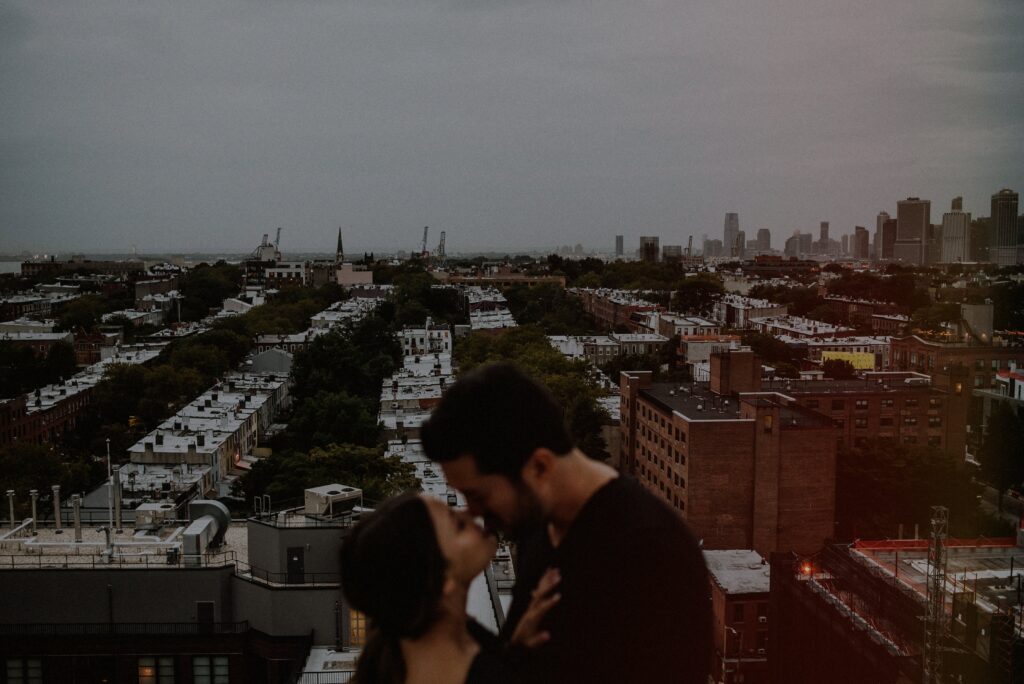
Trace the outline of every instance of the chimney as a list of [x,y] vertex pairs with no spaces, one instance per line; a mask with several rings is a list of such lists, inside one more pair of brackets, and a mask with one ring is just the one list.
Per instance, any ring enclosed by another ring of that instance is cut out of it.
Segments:
[[73,509],[73,513],[75,542],[79,544],[82,540],[81,518],[80,514],[81,498],[79,494],[73,494],[71,498]]
[[32,520],[32,533],[34,537],[37,533],[37,508],[38,490],[34,489],[30,489]]
[[53,501],[55,520],[55,532],[59,534],[62,533],[62,524],[60,506],[61,506],[60,491],[60,485],[52,485]]
[[113,483],[114,511],[115,528],[118,532],[122,531],[122,495],[120,475],[120,466],[116,465],[112,467]]

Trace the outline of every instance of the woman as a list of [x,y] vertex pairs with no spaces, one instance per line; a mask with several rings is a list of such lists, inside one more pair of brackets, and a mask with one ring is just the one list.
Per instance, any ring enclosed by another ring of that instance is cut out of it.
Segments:
[[[499,681],[508,674],[502,663],[497,638],[468,618],[465,605],[471,581],[484,570],[496,551],[497,540],[478,526],[466,512],[453,510],[437,499],[405,493],[386,502],[353,528],[342,544],[342,589],[350,605],[368,616],[372,628],[357,665],[355,681],[361,684],[470,684]],[[542,616],[560,597],[549,594],[558,580],[553,572],[543,578],[533,601],[512,638],[513,644],[532,648],[548,638],[537,626]]]

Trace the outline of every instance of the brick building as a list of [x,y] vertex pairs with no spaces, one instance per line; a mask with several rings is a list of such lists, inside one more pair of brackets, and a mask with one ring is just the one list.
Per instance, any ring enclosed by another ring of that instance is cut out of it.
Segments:
[[941,342],[924,339],[916,335],[892,339],[890,347],[891,358],[890,367],[894,369],[915,371],[931,375],[960,364],[967,369],[968,376],[966,381],[971,388],[987,388],[993,385],[997,371],[1009,368],[1013,360],[1018,367],[1024,366],[1024,346],[1004,346],[975,344],[968,342]]
[[786,315],[788,311],[788,306],[784,304],[777,304],[768,300],[751,298],[735,294],[726,294],[717,301],[714,306],[712,317],[726,326],[734,328],[746,328],[751,327],[750,319]]
[[[815,558],[801,558],[780,554],[771,558],[770,631],[769,641],[772,681],[800,684],[832,683],[837,684],[909,684],[928,681],[922,671],[927,600],[928,540],[896,539],[829,546]],[[970,684],[1007,684],[1020,681],[1024,668],[1024,644],[1014,583],[1007,581],[1024,560],[1024,551],[1015,538],[946,540],[943,584],[946,591],[939,655],[942,661],[943,681]]]
[[636,314],[661,311],[663,307],[649,301],[644,300],[624,291],[604,289],[576,289],[571,292],[579,297],[585,311],[593,316],[600,327],[610,330],[624,328],[634,332],[639,331],[633,317]]
[[768,680],[769,607],[770,569],[763,557],[754,551],[732,549],[704,551],[704,558],[709,572],[713,611],[713,640],[715,652],[711,670],[712,681],[716,684],[765,684]]
[[969,393],[960,381],[941,378],[934,385],[928,377],[913,373],[899,372],[864,373],[863,378],[847,380],[806,380],[776,379],[765,383],[764,389],[778,392],[793,398],[803,407],[818,412],[832,420],[838,429],[838,437],[845,446],[860,446],[871,438],[913,445],[931,445],[957,456],[964,454]]
[[621,396],[622,468],[681,512],[707,549],[751,548],[763,554],[783,549],[807,553],[815,551],[833,534],[837,430],[831,420],[777,392],[760,392],[760,365],[751,352],[711,356],[711,383],[653,384],[650,372],[628,371],[621,373]]

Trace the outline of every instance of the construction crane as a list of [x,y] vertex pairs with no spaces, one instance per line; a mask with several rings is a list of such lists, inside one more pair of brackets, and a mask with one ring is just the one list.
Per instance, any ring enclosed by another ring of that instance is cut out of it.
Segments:
[[277,257],[279,261],[282,257],[280,248],[280,244],[282,228],[278,227],[275,241],[274,246],[277,252]]
[[429,226],[425,226],[423,230],[422,247],[421,246],[420,257],[425,259],[429,254],[427,250],[427,245]]

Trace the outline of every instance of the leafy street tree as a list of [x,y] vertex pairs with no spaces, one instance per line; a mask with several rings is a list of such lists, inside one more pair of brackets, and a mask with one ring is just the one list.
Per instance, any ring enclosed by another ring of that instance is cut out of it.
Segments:
[[710,314],[714,305],[724,294],[724,287],[719,279],[701,274],[696,277],[687,279],[677,290],[673,304],[675,309],[690,314],[705,316]]
[[58,329],[65,331],[74,331],[80,329],[87,331],[92,330],[101,320],[102,315],[112,310],[108,307],[108,303],[99,295],[89,295],[82,296],[68,303],[63,309],[58,319]]
[[16,515],[28,515],[30,510],[28,495],[29,489],[37,489],[44,497],[48,495],[53,484],[60,484],[63,492],[83,491],[99,478],[103,466],[86,457],[64,455],[54,447],[23,443],[13,444],[0,450],[0,479],[5,489],[12,489],[17,493],[16,506]]
[[377,444],[379,435],[379,425],[373,410],[373,404],[343,392],[332,393],[321,391],[299,405],[293,412],[288,427],[290,447],[300,451],[307,451],[313,447],[326,447],[331,444],[345,443],[369,447]]
[[826,378],[837,380],[851,379],[855,377],[855,370],[852,364],[848,361],[841,359],[830,359],[823,362],[822,369]]
[[899,524],[910,530],[914,524],[927,525],[931,506],[944,505],[950,509],[951,534],[962,536],[977,536],[980,532],[977,498],[981,488],[971,480],[971,475],[960,459],[932,447],[911,447],[906,445],[872,441],[862,447],[842,450],[837,459],[837,493],[836,510],[839,539],[895,537]]
[[607,419],[607,414],[596,400],[601,393],[588,379],[588,366],[585,362],[569,361],[553,348],[540,326],[530,325],[511,329],[498,336],[476,333],[459,341],[454,352],[462,373],[482,364],[501,361],[513,363],[547,386],[556,400],[566,409],[565,418],[576,443],[589,456],[596,459],[604,459],[608,457],[604,440],[600,433],[601,426]]
[[77,369],[74,350],[70,344],[62,342],[53,345],[44,359],[38,358],[29,347],[0,342],[0,398],[13,397],[73,375]]
[[1009,487],[1020,488],[1024,478],[1024,421],[1015,415],[1012,409],[1003,402],[996,402],[988,421],[983,442],[979,450],[978,459],[981,465],[982,474],[990,484],[994,486],[1000,494],[998,498],[998,510],[1002,513],[1002,495]]
[[510,311],[520,325],[538,324],[547,335],[584,335],[601,333],[592,317],[586,313],[579,299],[566,292],[563,288],[552,285],[544,285],[531,288],[520,285],[506,289],[504,293]]
[[315,448],[309,453],[293,452],[275,455],[257,462],[245,479],[245,492],[247,497],[269,495],[272,501],[280,502],[300,497],[304,489],[329,483],[337,483],[362,488],[365,499],[372,502],[381,501],[395,494],[418,487],[414,466],[404,462],[398,457],[386,457],[382,448],[371,448],[349,444],[332,444],[324,448]]

